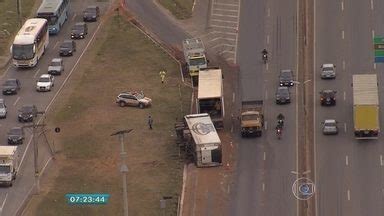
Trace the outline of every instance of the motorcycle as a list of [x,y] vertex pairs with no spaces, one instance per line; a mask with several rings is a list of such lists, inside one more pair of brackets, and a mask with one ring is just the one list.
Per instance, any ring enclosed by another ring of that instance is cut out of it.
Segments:
[[264,64],[266,64],[268,59],[268,57],[266,53],[263,53],[262,58],[264,62]]
[[278,127],[276,129],[276,135],[279,140],[281,139],[282,133],[282,128]]

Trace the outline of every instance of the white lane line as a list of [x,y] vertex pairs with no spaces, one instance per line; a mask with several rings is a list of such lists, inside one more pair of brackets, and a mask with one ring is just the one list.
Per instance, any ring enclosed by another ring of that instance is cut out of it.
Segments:
[[74,21],[76,17],[76,13],[75,12],[71,20]]
[[263,159],[265,162],[266,158],[266,152],[263,152]]
[[270,64],[266,63],[266,71],[268,71],[269,65]]
[[350,194],[350,190],[348,188],[347,193],[347,198],[349,202],[351,198]]
[[7,199],[8,193],[6,193],[4,200],[1,206],[1,211],[0,211],[1,213],[3,209]]
[[376,67],[376,63],[373,64],[374,70],[376,70],[377,66]]
[[33,77],[36,78],[37,74],[39,73],[40,69],[36,70],[36,71]]
[[348,155],[346,155],[345,160],[346,166],[350,165],[349,164]]
[[234,64],[237,64],[237,54],[238,46],[239,31],[240,23],[239,25],[240,19],[239,20],[240,16],[241,2],[241,1],[239,1],[238,6],[238,12],[237,16],[238,14],[237,23],[238,21],[237,26],[237,32],[238,34],[235,35],[236,40],[235,45],[234,61]]
[[268,128],[268,121],[265,121],[264,125],[264,129],[267,130]]
[[[313,37],[313,63],[314,61],[313,67],[313,71],[316,71],[316,54],[317,46],[316,42],[317,36],[316,38],[317,31],[316,22],[317,24],[316,17],[316,1],[318,0],[313,0],[313,9],[312,7],[313,13],[313,19],[314,19],[313,23],[313,27],[312,31],[314,32]],[[313,147],[314,161],[313,159],[314,167],[314,179],[315,183],[318,182],[317,167],[317,146],[316,133],[313,137]],[[317,124],[316,111],[316,100],[313,100],[313,120],[314,118],[312,129],[314,132]],[[315,208],[315,215],[319,215],[318,208],[318,196],[314,196]],[[314,76],[313,89],[313,95],[316,95],[316,82],[317,76]],[[297,18],[295,19],[297,19],[296,23],[299,23]],[[299,14],[298,10],[296,14]],[[300,210],[298,208],[298,206],[296,210]],[[297,153],[298,149],[297,151],[296,149],[296,155]],[[296,157],[298,157],[297,154]]]
[[29,147],[32,140],[32,136],[31,136],[29,141],[28,142],[27,146],[25,150],[21,159],[21,162],[18,168],[19,170],[20,168],[20,166],[21,168],[24,161],[24,159],[28,150]]
[[228,23],[232,23],[236,24],[239,22],[234,21],[230,21],[218,19],[211,19],[211,21],[218,22]]
[[212,10],[216,11],[215,10],[219,11],[230,12],[236,12],[237,14],[237,10],[227,9],[219,8],[215,8]]
[[41,171],[41,173],[44,173],[44,171],[47,166],[52,159],[54,157],[50,157],[45,164]]
[[211,25],[211,27],[220,28],[232,29],[236,30],[238,28],[236,27],[227,26],[215,25]]
[[342,64],[342,68],[344,71],[346,67],[346,63],[343,59]]
[[344,90],[343,95],[344,102],[346,99],[346,92]]
[[17,98],[14,103],[13,106],[16,106],[17,102],[20,100],[20,96],[18,97]]
[[372,30],[372,38],[376,37],[375,36],[375,32],[376,31]]
[[344,123],[344,131],[347,132],[347,125],[348,124]]
[[262,191],[265,191],[265,183],[262,183]]
[[59,43],[59,41],[57,41],[54,46],[53,49],[55,49]]
[[232,97],[232,103],[236,102],[235,101],[235,92],[233,92]]
[[267,11],[267,17],[270,17],[270,8],[268,8]]
[[267,35],[267,44],[271,43],[270,42],[270,37],[271,36]]
[[224,15],[220,14],[212,13],[213,16],[218,16],[225,17],[238,18],[238,16],[230,15]]
[[240,6],[237,4],[223,3],[214,2],[213,4],[216,5],[224,5],[222,6],[226,5],[224,6],[231,6],[236,7]]
[[12,65],[9,65],[6,70],[1,76],[0,78],[2,79],[8,72],[11,66]]
[[372,10],[374,10],[374,5],[373,0],[370,1],[371,5],[370,3],[371,9]]
[[343,29],[342,31],[342,39],[346,38],[345,37],[345,33]]
[[341,1],[341,11],[344,11],[344,3],[345,2]]
[[383,155],[380,155],[380,165],[383,166],[384,166]]

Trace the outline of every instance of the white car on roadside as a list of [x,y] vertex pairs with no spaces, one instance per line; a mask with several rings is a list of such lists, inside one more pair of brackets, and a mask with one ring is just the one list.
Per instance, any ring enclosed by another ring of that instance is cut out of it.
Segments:
[[51,91],[51,90],[54,85],[54,76],[49,74],[42,74],[38,80],[37,81],[36,90],[39,91]]

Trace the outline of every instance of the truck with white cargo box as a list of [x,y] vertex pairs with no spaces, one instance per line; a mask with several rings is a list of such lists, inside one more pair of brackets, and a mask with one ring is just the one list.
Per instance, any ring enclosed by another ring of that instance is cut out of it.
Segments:
[[377,74],[359,74],[357,75],[353,75],[353,108],[354,130],[354,134],[356,139],[377,139],[380,131],[379,120],[379,108],[378,89]]
[[186,39],[182,41],[183,46],[183,50],[186,64],[189,73],[192,79],[193,84],[196,85],[198,80],[199,70],[202,69],[207,68],[207,62],[204,44],[200,38],[189,38],[191,39]]
[[179,124],[175,127],[178,137],[182,137],[183,141],[187,147],[192,155],[195,163],[197,167],[205,167],[222,166],[222,146],[221,141],[213,124],[209,115],[205,113],[203,114],[192,114],[184,116],[184,123]]
[[242,137],[253,136],[261,136],[264,124],[263,105],[263,101],[261,100],[254,100],[252,101],[242,101],[241,112],[240,120],[241,126],[241,135]]
[[196,102],[197,113],[208,113],[210,116],[214,124],[217,129],[224,127],[224,120],[225,112],[224,107],[223,84],[223,78],[221,69],[217,68],[208,68],[206,69],[200,70],[199,75],[199,79],[198,94]]
[[0,183],[5,184],[9,185],[7,186],[12,186],[13,182],[16,178],[17,173],[19,166],[19,153],[17,147],[18,146],[0,146]]

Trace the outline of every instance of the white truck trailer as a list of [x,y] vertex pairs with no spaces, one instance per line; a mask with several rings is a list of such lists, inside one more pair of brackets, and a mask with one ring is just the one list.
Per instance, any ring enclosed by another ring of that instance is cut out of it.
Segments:
[[380,131],[379,120],[379,108],[378,89],[377,74],[359,74],[357,75],[353,75],[353,109],[354,129],[355,139],[377,139]]
[[196,166],[199,167],[207,167],[218,166],[222,165],[222,148],[221,141],[218,135],[209,115],[205,113],[206,114],[197,114],[185,115],[184,119],[191,135],[192,139],[190,140],[193,151],[192,152]]
[[16,178],[17,172],[19,168],[19,153],[17,147],[18,146],[0,146],[0,183],[5,184],[9,185],[7,186],[12,186],[13,182]]
[[191,39],[187,39],[183,40],[183,49],[186,65],[188,69],[188,71],[191,77],[194,84],[195,85],[196,85],[198,80],[199,70],[202,69],[207,68],[207,64],[206,53],[204,45],[201,39],[199,38],[189,38]]
[[221,69],[217,68],[208,68],[200,71],[199,74],[199,80],[198,93],[196,103],[196,107],[197,113],[208,113],[210,116],[214,124],[217,129],[224,127],[224,120],[225,112],[224,107],[223,84],[223,78]]

